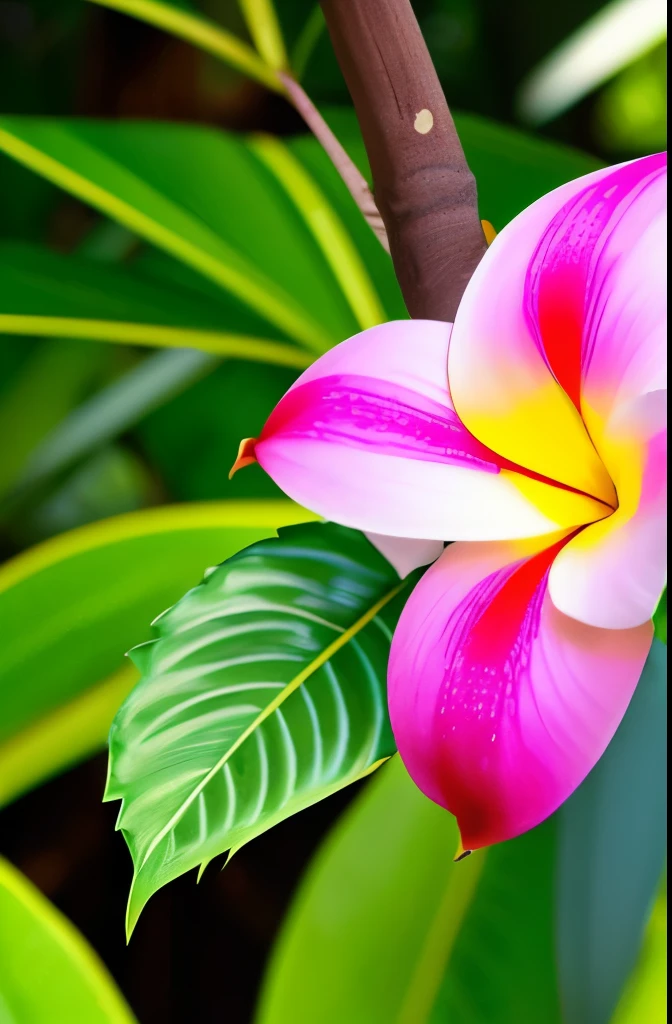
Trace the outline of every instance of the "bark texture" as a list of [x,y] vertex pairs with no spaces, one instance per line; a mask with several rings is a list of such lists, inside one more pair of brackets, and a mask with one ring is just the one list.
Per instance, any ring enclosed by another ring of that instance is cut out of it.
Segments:
[[395,270],[411,317],[452,321],[467,283],[485,251],[486,243],[478,212],[475,178],[471,173],[432,62],[409,0],[323,0],[322,6],[334,49],[354,103],[372,169],[375,200],[385,225]]

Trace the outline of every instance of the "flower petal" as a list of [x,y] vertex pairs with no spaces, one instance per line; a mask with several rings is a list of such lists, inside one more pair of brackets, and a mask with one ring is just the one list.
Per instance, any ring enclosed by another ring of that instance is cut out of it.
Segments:
[[450,350],[449,377],[454,406],[468,429],[483,442],[514,462],[612,502],[614,497],[610,482],[579,415],[586,403],[606,415],[627,374],[633,377],[627,390],[660,387],[663,274],[664,154],[597,172],[563,186],[533,204],[498,235],[470,281],[457,314]]
[[419,567],[428,565],[435,561],[442,553],[444,549],[444,541],[392,537],[373,533],[366,533],[367,538],[393,567],[402,579]]
[[406,321],[384,324],[359,334],[326,353],[303,374],[275,408],[256,443],[254,452],[260,464],[290,497],[325,517],[371,533],[422,539],[494,539],[537,535],[599,519],[607,510],[594,500],[517,472],[479,442],[463,427],[453,408],[448,391],[446,365],[451,325],[427,321]]
[[603,445],[608,441],[607,462],[611,467],[619,497],[619,508],[611,517],[589,527],[573,539],[556,558],[549,577],[550,594],[555,605],[565,613],[591,625],[615,629],[623,629],[643,623],[653,615],[666,581],[667,497],[667,432],[665,428],[667,391],[655,391],[644,395],[630,403],[629,407],[620,406],[610,420],[603,436]]
[[650,623],[630,630],[600,630],[563,615],[553,605],[547,591],[548,569],[567,537],[555,538],[550,547],[515,544],[452,544],[422,578],[405,607],[394,637],[390,659],[388,689],[392,726],[401,757],[420,790],[457,816],[465,849],[475,849],[516,836],[541,822],[569,796],[602,754],[625,711],[641,673],[653,635]]
[[599,225],[601,234],[590,257],[585,259],[589,276],[585,286],[585,312],[581,356],[581,409],[600,453],[599,438],[594,430],[596,415],[603,425],[618,408],[643,394],[667,388],[667,357],[666,334],[667,310],[667,195],[666,154],[659,154],[616,168],[602,182],[593,203],[601,202]]

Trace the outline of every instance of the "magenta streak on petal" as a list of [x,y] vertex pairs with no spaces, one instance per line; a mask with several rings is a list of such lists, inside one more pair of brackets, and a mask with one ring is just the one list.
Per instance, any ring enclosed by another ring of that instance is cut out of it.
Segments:
[[290,390],[275,408],[260,435],[259,442],[271,436],[319,440],[387,455],[422,461],[444,462],[498,474],[502,462],[468,432],[452,409],[405,387],[362,375],[332,375],[307,382]]
[[[498,800],[495,791],[505,777],[518,769],[506,764],[513,731],[522,745],[518,704],[522,680],[529,671],[532,647],[539,633],[542,606],[546,595],[550,567],[558,551],[568,542],[567,537],[533,557],[506,566],[481,580],[452,611],[441,637],[445,644],[443,681],[438,693],[434,717],[435,731],[432,746],[435,753],[437,777],[441,779],[447,807],[456,814],[464,837],[479,837],[479,845],[489,844],[500,826],[493,804],[506,816],[509,804],[503,790]],[[536,791],[539,798],[553,783],[540,761],[525,788]],[[484,805],[474,798],[474,789],[481,786],[488,795]]]
[[638,197],[658,179],[666,168],[666,154],[656,154],[618,168],[575,196],[556,214],[543,235],[530,262],[525,281],[524,302],[525,316],[537,347],[549,369],[580,411],[581,381],[589,366],[595,346],[604,299],[603,293],[608,291],[608,268],[601,266],[603,252],[616,226]]

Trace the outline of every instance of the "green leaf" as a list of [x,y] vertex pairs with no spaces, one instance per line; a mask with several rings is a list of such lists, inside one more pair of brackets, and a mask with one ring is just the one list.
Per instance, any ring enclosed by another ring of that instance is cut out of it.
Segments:
[[[92,351],[80,342],[67,341],[58,345],[48,342],[37,347],[0,398],[0,437],[3,441],[0,463],[0,496],[10,489],[20,475],[26,457],[34,448],[84,396],[104,364],[107,353]],[[30,415],[26,416],[26,409],[30,409]]]
[[612,1024],[665,1024],[667,1018],[667,890],[665,882],[660,890],[649,921],[640,953],[635,969],[625,989],[612,1020]]
[[73,926],[24,876],[5,860],[0,859],[0,1020],[5,1024],[54,1024],[59,1021],[75,1024],[133,1024],[135,1019],[99,958]]
[[624,153],[638,156],[667,149],[667,40],[627,68],[596,97],[592,112],[594,135],[602,148],[620,159]]
[[380,323],[385,319],[385,314],[368,274],[366,266],[338,216],[310,175],[284,144],[272,135],[254,137],[250,143],[251,149],[272,172],[291,198],[309,228],[332,271],[362,330]]
[[313,518],[289,501],[275,502],[229,502],[160,508],[125,515],[83,527],[40,544],[0,567],[0,678],[0,806],[48,776],[102,748],[113,714],[137,677],[133,669],[124,667],[123,652],[150,637],[149,623],[157,611],[168,606],[201,577],[205,567],[231,555],[242,546],[273,534],[277,526]]
[[276,823],[361,777],[395,751],[387,714],[385,679],[391,634],[409,588],[361,533],[331,524],[316,524],[281,530],[279,538],[258,543],[229,559],[154,623],[160,638],[131,652],[144,677],[117,714],[110,735],[110,769],[105,799],[123,801],[118,823],[130,847],[136,869],[127,913],[129,934],[148,898],[163,884],[222,853],[235,850]]
[[299,82],[301,80],[313,54],[316,46],[325,29],[325,22],[321,7],[316,3],[306,17],[302,28],[293,47],[290,64],[294,75]]
[[284,1024],[288,1021],[339,1024],[425,1024],[487,857],[480,852],[457,864],[451,863],[459,838],[454,818],[423,796],[410,779],[397,756],[376,775],[327,838],[304,877],[272,955],[255,1024]]
[[324,843],[302,883],[275,948],[262,992],[256,1024],[283,1024],[287,1020],[363,1024],[512,1024],[559,1024],[559,1014],[553,934],[555,829],[552,821],[514,841],[478,853],[458,864],[450,863],[459,838],[454,818],[427,800],[413,784],[396,756],[371,782]]
[[573,1024],[604,1024],[609,1021],[624,984],[635,963],[663,867],[666,849],[666,647],[656,638],[630,706],[611,744],[586,780],[559,811],[560,832],[557,899],[557,937],[561,992],[565,1018]]
[[[367,270],[368,275],[384,309],[386,319],[404,319],[408,316],[389,254],[385,251],[362,215],[336,169],[318,142],[312,135],[304,134],[286,140],[287,149],[306,169],[337,213]],[[348,111],[352,116],[352,131],[360,133],[353,111]]]
[[357,324],[312,233],[273,175],[242,141],[205,127],[157,123],[110,123],[6,117],[0,119],[0,149],[127,227],[229,292],[284,334],[317,353],[356,331]]
[[100,520],[138,510],[156,504],[156,486],[145,463],[129,448],[114,444],[102,447],[79,465],[38,487],[33,491],[12,492],[3,506],[3,531],[20,550],[63,532]]
[[276,70],[288,69],[288,59],[280,27],[272,0],[239,0],[239,5],[247,24],[248,29],[258,51],[268,66]]
[[26,490],[31,490],[137,424],[146,415],[180,393],[213,369],[218,363],[216,357],[196,351],[182,349],[174,351],[159,352],[145,359],[122,376],[85,401],[60,421],[32,452],[26,460],[15,484],[15,490],[24,501]]
[[195,10],[183,0],[167,2],[158,0],[92,0],[100,5],[122,12],[163,29],[195,45],[221,59],[230,66],[275,91],[281,91],[281,85],[272,68],[254,52],[252,48]]
[[430,1017],[431,1024],[535,1024],[561,1024],[554,938],[556,834],[556,820],[552,819],[514,840],[495,846],[489,850],[478,889],[465,917]]
[[296,379],[296,372],[279,367],[272,367],[235,360],[226,363],[144,419],[137,429],[145,452],[176,500],[193,501],[229,498],[280,498],[283,494],[261,467],[253,465],[229,481],[225,471],[234,461],[242,437],[257,436],[269,413]]
[[533,125],[543,124],[557,117],[657,45],[665,41],[667,33],[666,8],[660,3],[642,3],[638,0],[610,0],[546,57],[538,67],[533,70],[521,85],[517,105],[521,118]]
[[140,270],[116,267],[77,256],[61,256],[39,247],[2,241],[0,248],[0,333],[46,336],[164,347],[190,347],[222,356],[239,356],[302,368],[308,361],[305,351],[284,341],[276,341],[281,332],[222,292],[210,298],[169,280],[158,284]]

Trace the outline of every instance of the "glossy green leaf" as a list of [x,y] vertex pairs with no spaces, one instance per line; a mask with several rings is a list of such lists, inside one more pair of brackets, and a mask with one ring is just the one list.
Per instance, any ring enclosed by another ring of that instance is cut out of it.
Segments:
[[255,53],[253,49],[235,36],[225,30],[196,10],[184,0],[92,0],[100,5],[122,12],[163,29],[195,45],[219,58],[237,70],[275,91],[281,91],[281,86],[277,76],[269,65]]
[[604,1024],[609,1021],[624,984],[635,963],[663,867],[666,849],[666,647],[656,638],[630,706],[610,746],[586,780],[558,812],[560,831],[557,900],[557,941],[562,1001],[566,1020],[574,1024]]
[[361,777],[395,751],[386,709],[386,669],[392,632],[409,588],[361,533],[331,524],[315,524],[282,530],[278,538],[260,542],[229,559],[155,622],[159,638],[131,652],[143,678],[119,711],[110,733],[110,768],[105,798],[123,800],[119,821],[136,865],[127,918],[130,933],[147,899],[164,883],[228,850],[232,852],[274,824]]
[[136,678],[134,670],[124,667],[124,651],[150,637],[149,621],[201,578],[205,567],[228,557],[245,545],[272,535],[278,526],[313,518],[290,502],[233,502],[149,509],[86,526],[38,545],[0,567],[0,678],[0,806],[55,772],[102,747],[113,715]]
[[488,855],[479,852],[458,864],[451,863],[459,838],[454,818],[422,795],[409,778],[398,756],[378,772],[324,842],[303,880],[274,949],[255,1020],[257,1024],[311,1024],[344,1024],[425,1024]]
[[113,123],[4,117],[0,119],[0,149],[172,255],[237,298],[279,330],[312,351],[322,351],[356,330],[356,322],[310,229],[266,166],[237,138],[209,128],[156,122]]
[[66,1021],[70,1024],[133,1024],[135,1019],[99,958],[73,926],[23,875],[5,860],[0,859],[0,1021],[4,1024],[54,1024]]

